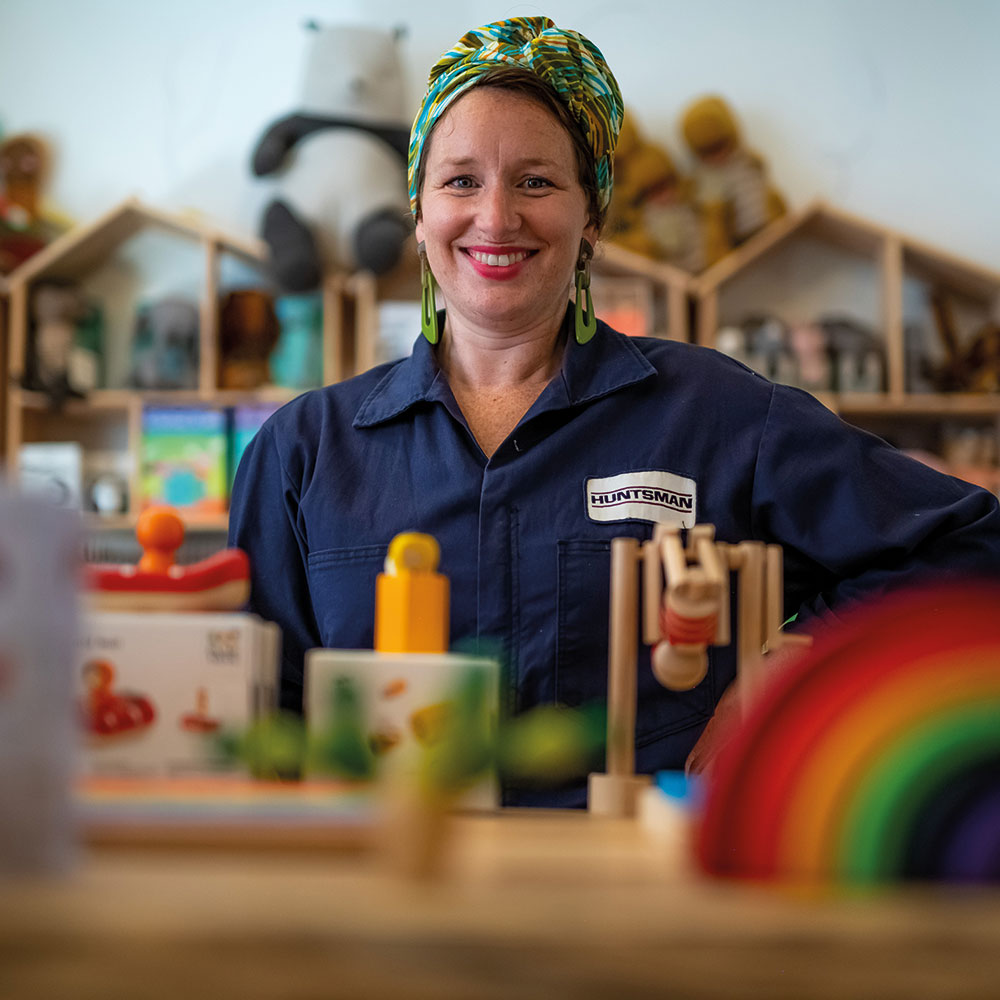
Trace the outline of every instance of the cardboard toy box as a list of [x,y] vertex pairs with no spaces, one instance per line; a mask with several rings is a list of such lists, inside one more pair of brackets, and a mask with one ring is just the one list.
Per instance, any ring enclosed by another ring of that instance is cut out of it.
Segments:
[[[312,738],[329,724],[337,678],[348,677],[359,694],[361,723],[376,754],[380,774],[416,774],[421,752],[433,735],[436,715],[453,695],[464,670],[474,669],[487,671],[487,699],[483,720],[484,726],[496,732],[499,697],[499,666],[494,659],[460,654],[386,653],[363,650],[313,649],[306,653],[305,709],[308,729]],[[499,804],[499,786],[495,775],[489,774],[462,796],[458,804],[461,808],[490,810]]]
[[83,774],[90,776],[164,777],[246,769],[220,757],[216,736],[223,729],[241,729],[276,707],[280,642],[279,626],[245,613],[170,613],[92,612],[82,616],[74,675],[83,746]]

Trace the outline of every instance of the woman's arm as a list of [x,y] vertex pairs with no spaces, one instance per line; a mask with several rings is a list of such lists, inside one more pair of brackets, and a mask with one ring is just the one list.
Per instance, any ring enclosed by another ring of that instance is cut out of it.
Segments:
[[281,707],[299,713],[302,707],[303,665],[305,650],[321,645],[313,612],[306,568],[308,545],[299,519],[299,487],[289,476],[270,428],[266,424],[252,440],[241,459],[233,489],[229,525],[229,543],[248,553],[251,570],[251,591],[249,610],[281,626],[283,639],[281,665]]

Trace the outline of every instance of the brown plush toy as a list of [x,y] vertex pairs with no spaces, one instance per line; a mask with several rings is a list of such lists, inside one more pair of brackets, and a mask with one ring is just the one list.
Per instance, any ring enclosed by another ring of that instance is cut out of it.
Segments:
[[735,117],[726,102],[719,96],[707,96],[692,102],[682,116],[681,127],[685,140],[696,161],[694,172],[695,198],[705,215],[710,235],[709,257],[715,259],[741,243],[786,211],[782,196],[770,185],[765,163],[758,155],[743,146]]
[[39,137],[26,133],[12,136],[0,143],[0,273],[9,273],[65,230],[66,225],[43,211],[42,195],[48,176],[50,159],[47,146]]
[[223,389],[253,389],[270,381],[268,359],[277,343],[280,332],[280,325],[275,311],[273,298],[268,294],[255,288],[228,292],[221,307],[219,331],[220,343],[220,361],[219,384]]
[[615,184],[608,222],[609,239],[623,247],[656,259],[665,261],[692,272],[700,271],[707,263],[704,227],[697,206],[693,203],[691,182],[682,177],[666,149],[644,139],[626,111],[614,161]]

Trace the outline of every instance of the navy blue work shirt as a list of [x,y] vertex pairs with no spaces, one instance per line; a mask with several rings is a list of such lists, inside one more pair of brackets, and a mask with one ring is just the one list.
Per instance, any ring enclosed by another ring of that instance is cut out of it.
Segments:
[[[391,539],[404,530],[428,532],[441,543],[441,570],[451,581],[451,641],[479,638],[502,642],[509,670],[500,705],[509,714],[546,702],[572,706],[606,700],[610,543],[618,535],[648,540],[657,521],[713,523],[722,541],[757,539],[783,545],[786,612],[809,616],[922,575],[995,574],[1000,566],[1000,516],[995,496],[932,470],[875,437],[846,424],[805,392],[773,384],[715,350],[658,339],[629,338],[602,324],[586,346],[573,341],[571,310],[562,334],[568,339],[561,370],[489,459],[471,434],[429,343],[418,337],[410,357],[296,398],[269,419],[244,454],[235,480],[229,542],[249,553],[252,573],[251,609],[283,627],[282,703],[300,709],[304,652],[311,647],[372,648],[375,582]],[[636,766],[641,773],[681,766],[735,672],[733,647],[711,649],[708,676],[692,692],[671,692],[656,683],[643,650],[636,727]],[[545,800],[554,804],[583,804],[585,792],[581,785]],[[506,802],[532,800],[508,791]]]

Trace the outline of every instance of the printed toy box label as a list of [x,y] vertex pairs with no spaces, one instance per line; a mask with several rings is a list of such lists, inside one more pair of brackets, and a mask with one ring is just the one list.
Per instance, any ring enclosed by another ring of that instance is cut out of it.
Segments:
[[278,656],[277,627],[246,614],[96,612],[83,616],[76,668],[77,707],[84,748],[84,771],[87,775],[160,777],[242,769],[219,754],[217,736],[225,728],[245,728],[258,714],[274,705]]
[[[315,649],[307,652],[305,702],[307,723],[311,739],[315,740],[334,723],[338,683],[347,678],[358,695],[356,722],[374,753],[378,775],[417,775],[422,757],[439,736],[445,714],[453,710],[454,698],[465,672],[472,670],[485,672],[485,702],[476,718],[482,722],[481,739],[493,739],[497,722],[499,691],[499,667],[493,659],[455,654],[378,653],[366,650]],[[499,793],[495,773],[484,774],[455,804],[465,809],[492,809],[498,805]]]

